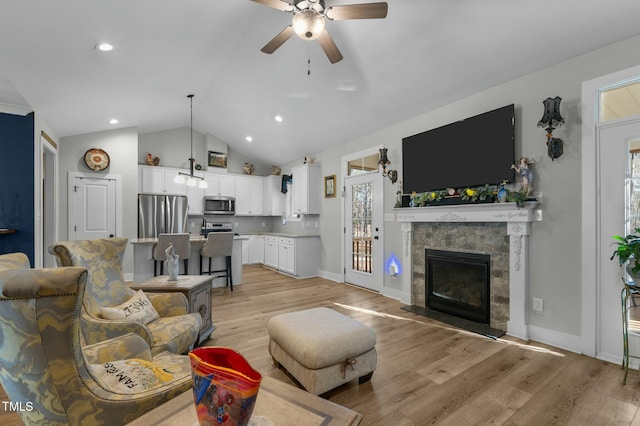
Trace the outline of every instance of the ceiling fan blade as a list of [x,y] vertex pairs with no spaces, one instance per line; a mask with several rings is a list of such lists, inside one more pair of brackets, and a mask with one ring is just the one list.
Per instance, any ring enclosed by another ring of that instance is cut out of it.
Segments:
[[326,29],[325,29],[317,39],[320,45],[325,53],[332,64],[336,63],[343,59],[342,55],[335,43]]
[[281,0],[250,0],[257,3],[286,12],[290,12],[293,10],[293,6],[289,3],[285,1]]
[[276,50],[290,38],[294,33],[293,26],[288,26],[278,34],[261,49],[262,52],[269,54],[273,53]]
[[333,20],[364,19],[377,19],[387,17],[388,5],[386,2],[379,2],[377,3],[372,3],[348,5],[334,6],[327,8],[326,15],[328,19]]

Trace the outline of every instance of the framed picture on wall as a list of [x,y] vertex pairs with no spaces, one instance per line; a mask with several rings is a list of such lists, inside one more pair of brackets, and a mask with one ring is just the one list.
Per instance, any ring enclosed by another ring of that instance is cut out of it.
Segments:
[[208,166],[212,167],[227,168],[227,154],[225,153],[216,152],[212,151],[208,151]]
[[324,179],[324,197],[326,198],[335,197],[336,195],[335,189],[336,185],[336,175],[332,175],[330,176],[326,176]]

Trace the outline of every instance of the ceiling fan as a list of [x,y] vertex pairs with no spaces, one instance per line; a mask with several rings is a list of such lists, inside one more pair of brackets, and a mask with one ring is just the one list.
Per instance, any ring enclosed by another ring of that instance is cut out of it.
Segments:
[[283,0],[251,0],[257,3],[286,12],[293,13],[292,23],[278,34],[261,49],[262,52],[270,54],[277,50],[282,45],[294,34],[305,40],[313,40],[317,39],[323,50],[332,64],[338,62],[344,58],[325,27],[325,20],[374,19],[387,17],[388,4],[384,2],[331,6],[326,8],[324,0],[293,0],[293,4]]

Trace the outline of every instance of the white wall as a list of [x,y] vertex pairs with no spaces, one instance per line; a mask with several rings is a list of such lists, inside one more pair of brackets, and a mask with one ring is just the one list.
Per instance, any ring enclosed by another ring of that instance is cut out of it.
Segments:
[[[98,175],[120,175],[122,179],[122,214],[123,220],[121,237],[137,238],[137,214],[138,150],[138,133],[136,127],[127,128],[61,138],[59,150],[59,203],[60,213],[59,217],[60,233],[60,239],[65,241],[69,238],[67,225],[68,217],[68,199],[67,184],[69,172],[90,173]],[[94,147],[104,149],[110,156],[110,166],[104,171],[94,172],[85,165],[83,157],[87,150]],[[126,250],[123,268],[125,274],[133,273],[133,248],[129,245]]]
[[[147,153],[151,153],[153,157],[159,157],[160,161],[159,165],[166,167],[175,167],[188,169],[190,167],[189,160],[191,153],[191,136],[189,127],[183,127],[174,129],[140,134],[138,144],[138,164],[146,164],[146,157]],[[205,170],[207,162],[207,155],[204,136],[200,133],[194,130],[193,135],[193,152],[196,163],[201,165]]]
[[[255,170],[254,174],[258,176],[265,176],[271,174],[271,168],[267,165],[248,158],[228,147],[226,143],[209,134],[203,135],[194,129],[193,134],[193,152],[196,163],[201,165],[203,170],[215,173],[232,173],[243,174],[244,163],[254,164]],[[160,166],[190,169],[189,161],[191,150],[191,136],[189,127],[171,129],[162,131],[139,134],[139,141],[138,164],[146,164],[146,155],[149,153],[160,158]],[[208,166],[208,150],[227,153],[227,170]]]
[[[531,269],[528,299],[535,297],[544,299],[544,313],[535,313],[529,309],[529,322],[533,327],[532,337],[561,346],[559,341],[568,336],[570,341],[564,345],[579,351],[575,344],[581,334],[581,260],[580,256],[581,230],[580,216],[581,194],[581,87],[582,81],[640,64],[640,36],[614,44],[484,91],[381,130],[366,136],[315,154],[316,162],[321,164],[322,176],[336,174],[341,186],[343,178],[340,174],[340,158],[345,155],[379,145],[387,147],[392,169],[397,169],[402,180],[401,147],[402,138],[513,103],[516,110],[516,156],[534,157],[535,192],[543,194],[542,212],[544,221],[533,223],[530,241],[530,255]],[[322,199],[321,226],[322,245],[320,269],[328,274],[341,275],[341,221],[340,198]],[[542,102],[546,97],[562,96],[561,111],[567,122],[553,133],[565,141],[564,155],[553,162],[547,156],[545,131],[536,126],[543,113]],[[402,241],[399,223],[385,221],[385,258],[392,252],[401,253]],[[391,214],[395,199],[396,187],[385,179],[385,211]],[[409,294],[411,289],[403,288],[400,280],[393,280],[387,275],[383,286]],[[425,158],[425,166],[438,159]],[[299,164],[301,160],[284,166],[283,169]],[[429,97],[428,92],[415,95]],[[407,272],[410,265],[403,265]]]

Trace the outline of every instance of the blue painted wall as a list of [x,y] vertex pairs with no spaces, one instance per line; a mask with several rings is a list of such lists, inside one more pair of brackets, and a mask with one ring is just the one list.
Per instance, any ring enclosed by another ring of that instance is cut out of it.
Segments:
[[0,113],[0,228],[16,229],[16,233],[0,235],[0,254],[14,252],[22,252],[28,255],[32,266],[34,265],[34,114],[24,116]]

